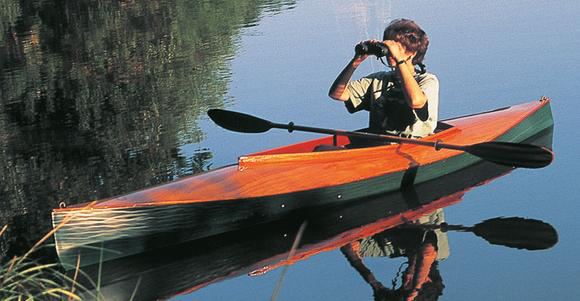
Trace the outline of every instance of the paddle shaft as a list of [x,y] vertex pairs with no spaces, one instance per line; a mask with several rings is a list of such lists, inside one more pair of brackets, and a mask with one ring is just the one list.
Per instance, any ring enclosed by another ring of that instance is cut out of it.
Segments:
[[442,143],[439,141],[427,141],[388,135],[369,133],[346,131],[332,129],[311,127],[296,125],[291,122],[289,124],[271,123],[272,128],[286,129],[290,132],[296,131],[313,132],[317,133],[363,138],[368,139],[393,141],[394,142],[420,145],[433,147],[438,150],[443,148],[464,151],[468,151],[466,146],[462,146]]
[[438,224],[405,224],[400,227],[405,228],[414,228],[426,230],[435,230],[440,229],[444,232],[451,231],[471,232],[492,244],[501,245],[520,249],[537,250],[550,248],[558,242],[558,234],[554,227],[547,223],[539,220],[519,217],[500,217],[486,220],[470,227],[461,225],[451,225],[446,223]]

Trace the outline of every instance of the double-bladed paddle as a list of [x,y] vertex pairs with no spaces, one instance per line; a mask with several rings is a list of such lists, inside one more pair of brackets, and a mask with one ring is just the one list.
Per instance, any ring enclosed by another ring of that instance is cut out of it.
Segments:
[[481,158],[488,161],[503,165],[527,168],[541,168],[550,164],[553,159],[553,153],[547,148],[529,144],[502,142],[486,142],[469,145],[456,145],[443,143],[440,141],[427,141],[388,135],[320,128],[311,127],[296,125],[292,122],[286,124],[274,123],[270,121],[247,114],[231,111],[219,109],[210,109],[208,112],[209,117],[218,125],[226,129],[237,132],[250,133],[262,133],[274,128],[285,129],[290,132],[295,131],[299,131],[355,137],[387,141],[404,144],[411,144],[434,147],[436,149],[449,149],[463,151]]

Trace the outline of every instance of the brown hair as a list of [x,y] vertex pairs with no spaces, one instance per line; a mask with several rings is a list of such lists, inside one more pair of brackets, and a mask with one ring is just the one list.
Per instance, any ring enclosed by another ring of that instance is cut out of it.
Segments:
[[385,29],[383,37],[384,40],[392,40],[397,41],[404,45],[407,50],[412,52],[416,51],[416,54],[412,62],[414,64],[422,64],[425,55],[429,44],[429,39],[427,35],[414,21],[406,19],[395,19]]

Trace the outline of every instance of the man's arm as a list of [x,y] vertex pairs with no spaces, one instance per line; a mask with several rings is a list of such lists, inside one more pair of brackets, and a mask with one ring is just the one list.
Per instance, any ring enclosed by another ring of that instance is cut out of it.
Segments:
[[413,75],[415,75],[414,67],[412,63],[413,57],[417,54],[406,52],[401,43],[392,40],[388,40],[384,42],[389,49],[393,61],[390,61],[391,66],[394,66],[402,82],[402,89],[408,104],[412,109],[419,109],[424,107],[427,102],[427,98]]
[[414,76],[414,71],[409,71],[415,69],[409,59],[403,63],[396,66],[397,71],[399,74],[402,81],[402,89],[406,99],[409,105],[412,109],[420,109],[424,107],[427,102],[427,98],[416,80]]
[[360,255],[360,242],[354,242],[341,247],[340,249],[343,254],[346,258],[350,264],[362,277],[372,288],[374,292],[386,289],[381,282],[377,280],[373,273],[365,266]]
[[339,74],[331,86],[329,93],[330,97],[336,100],[342,101],[346,101],[351,97],[347,88],[346,90],[347,85],[356,69],[369,55],[356,55]]

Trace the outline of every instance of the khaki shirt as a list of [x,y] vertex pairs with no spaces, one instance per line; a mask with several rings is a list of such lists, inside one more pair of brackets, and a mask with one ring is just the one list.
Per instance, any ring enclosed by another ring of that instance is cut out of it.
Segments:
[[[388,235],[389,231],[379,233],[371,237],[365,238],[360,241],[360,253],[362,257],[391,257],[391,258],[403,256],[407,253],[407,250],[397,245],[393,244]],[[444,260],[450,255],[450,251],[447,233],[438,229],[434,230],[437,240],[437,260]],[[432,213],[424,216],[417,220],[417,223],[422,224],[442,224],[445,220],[443,209],[439,209]]]
[[436,127],[438,118],[439,84],[437,77],[432,73],[416,74],[415,78],[427,98],[427,104],[422,109],[412,109],[405,99],[400,85],[396,80],[394,71],[384,71],[371,74],[358,80],[349,82],[347,88],[350,94],[350,99],[346,101],[347,107],[351,113],[361,110],[370,110],[369,128],[371,132],[418,137],[423,137],[432,134]]

